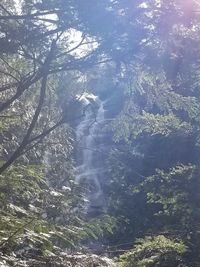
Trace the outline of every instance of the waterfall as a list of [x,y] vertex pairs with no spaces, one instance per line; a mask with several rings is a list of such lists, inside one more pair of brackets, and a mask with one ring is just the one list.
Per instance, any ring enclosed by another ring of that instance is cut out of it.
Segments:
[[106,136],[103,130],[105,115],[104,102],[97,97],[92,94],[85,93],[79,97],[79,101],[81,102],[84,114],[83,117],[79,123],[76,128],[77,148],[77,170],[76,181],[84,187],[86,202],[86,210],[89,214],[94,215],[102,212],[105,208],[105,202],[104,195],[102,189],[102,183],[104,176],[103,160],[105,157],[105,152],[103,140]]

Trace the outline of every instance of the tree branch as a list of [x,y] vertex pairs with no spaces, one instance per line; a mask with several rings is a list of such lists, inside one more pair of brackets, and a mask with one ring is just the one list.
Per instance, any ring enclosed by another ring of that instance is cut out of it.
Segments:
[[0,112],[4,111],[6,109],[17,99],[23,94],[25,90],[29,88],[33,83],[38,81],[41,77],[41,74],[39,72],[31,75],[23,81],[19,82],[16,93],[10,98],[0,106]]
[[48,71],[50,63],[52,59],[55,46],[55,40],[53,40],[50,51],[45,61],[43,71],[45,71],[41,82],[41,86],[40,93],[39,102],[34,115],[31,122],[26,134],[23,139],[20,145],[15,151],[12,155],[8,160],[8,161],[3,164],[0,168],[0,174],[4,172],[8,167],[12,165],[12,164],[21,154],[26,147],[28,145],[30,136],[34,129],[38,119],[40,113],[43,106],[44,101],[46,92],[47,81],[48,75]]
[[14,19],[12,20],[27,19],[32,19],[39,16],[49,15],[53,14],[57,14],[57,11],[55,10],[43,12],[38,12],[30,14],[20,15],[14,15],[9,12],[4,8],[2,4],[0,4],[0,7],[10,15],[4,15],[6,16],[1,15],[0,18],[0,20],[7,20]]
[[20,227],[10,235],[7,239],[0,243],[0,248],[2,248],[5,244],[9,243],[9,242],[16,234],[22,230],[27,226],[31,224],[34,220],[35,220],[37,219],[33,218],[31,220],[27,222],[23,225]]
[[20,145],[13,154],[8,160],[0,169],[0,174],[8,168],[21,154],[24,149],[27,145],[31,134],[36,124],[40,113],[42,108],[45,96],[47,79],[47,75],[45,75],[42,80],[41,85],[39,102],[36,110],[30,125],[24,138]]
[[14,76],[12,74],[0,69],[0,73],[2,73],[4,75],[8,76],[12,78],[18,82],[20,81]]

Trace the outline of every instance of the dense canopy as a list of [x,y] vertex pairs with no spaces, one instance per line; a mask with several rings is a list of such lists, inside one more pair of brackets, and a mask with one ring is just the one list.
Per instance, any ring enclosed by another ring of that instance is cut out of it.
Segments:
[[1,0],[0,7],[0,206],[0,266],[60,266],[173,267],[200,267],[200,97],[200,0],[194,0],[35,0]]

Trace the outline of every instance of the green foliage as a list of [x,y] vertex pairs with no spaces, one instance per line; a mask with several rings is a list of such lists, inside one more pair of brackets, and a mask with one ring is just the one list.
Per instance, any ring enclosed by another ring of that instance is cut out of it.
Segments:
[[140,239],[136,240],[136,244],[132,250],[124,254],[120,257],[120,261],[119,266],[122,267],[143,267],[164,266],[168,267],[179,266],[184,266],[180,255],[186,252],[186,246],[180,241],[174,241],[169,239],[162,235],[154,237],[145,237],[144,239]]
[[[199,40],[199,15],[195,15],[198,4],[195,0],[187,2],[173,1],[149,1],[140,5],[141,11],[138,20],[148,32],[140,44],[140,49],[136,57],[131,57],[121,69],[121,76],[118,82],[124,88],[123,105],[118,114],[113,120],[110,125],[114,138],[115,144],[108,161],[109,177],[107,188],[107,194],[109,213],[117,217],[118,221],[117,228],[110,240],[118,247],[127,249],[126,241],[129,243],[139,237],[159,235],[164,233],[168,241],[176,243],[178,239],[184,241],[188,248],[187,253],[183,255],[186,264],[178,260],[178,251],[171,251],[167,262],[159,252],[148,256],[148,252],[139,258],[132,252],[134,258],[122,261],[123,266],[198,266],[200,261],[198,236],[199,226],[199,161],[200,151],[198,147],[199,143],[199,115],[200,106],[198,57],[199,51],[197,44]],[[157,255],[161,257],[160,262],[155,260]]]
[[124,116],[118,117],[118,120],[113,123],[113,128],[117,130],[114,136],[114,140],[118,142],[121,140],[125,140],[126,142],[132,138],[136,138],[142,134],[157,135],[169,136],[170,135],[188,135],[192,133],[192,126],[190,123],[182,121],[177,117],[173,113],[168,115],[162,115],[156,114],[156,115],[142,111],[142,115]]
[[[198,10],[199,6],[198,1],[163,1],[151,0],[144,3],[138,0],[94,1],[49,1],[21,0],[21,8],[17,8],[14,0],[2,0],[0,7],[0,79],[1,85],[0,120],[0,247],[3,254],[17,253],[27,247],[43,255],[59,252],[67,248],[77,249],[83,240],[101,238],[106,234],[114,244],[133,242],[137,238],[153,232],[157,236],[140,239],[133,250],[121,257],[121,266],[183,266],[180,256],[187,249],[177,237],[188,245],[188,261],[191,266],[199,266],[199,205],[200,201],[199,188],[199,160],[200,152],[197,146],[199,142],[200,102],[199,79],[199,56],[200,26]],[[71,105],[76,95],[91,88],[105,99],[109,98],[111,91],[116,91],[107,102],[108,106],[114,104],[108,116],[112,121],[108,128],[112,129],[114,141],[108,162],[108,182],[104,187],[108,204],[109,215],[90,220],[85,217],[82,187],[74,182],[74,134],[70,127],[77,116]],[[159,235],[163,230],[169,238]],[[76,42],[76,36],[80,36],[80,43]]]
[[155,204],[155,215],[160,217],[164,219],[166,224],[167,217],[172,224],[178,224],[179,229],[181,228],[192,229],[198,220],[199,215],[199,202],[200,196],[198,188],[200,183],[199,172],[196,166],[192,165],[184,166],[186,165],[180,165],[173,168],[168,172],[164,172],[160,170],[156,170],[156,174],[152,176],[148,177],[141,183],[140,188],[136,189],[136,191],[139,189],[145,192],[147,198],[147,202],[151,207]]

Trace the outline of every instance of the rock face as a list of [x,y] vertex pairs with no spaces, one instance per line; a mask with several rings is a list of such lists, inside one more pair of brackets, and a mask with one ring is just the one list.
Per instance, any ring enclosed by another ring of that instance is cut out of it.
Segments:
[[103,194],[102,185],[105,180],[105,163],[104,161],[106,157],[108,148],[107,144],[108,136],[104,129],[106,119],[105,116],[105,102],[100,100],[96,95],[84,93],[79,99],[82,105],[84,115],[80,121],[76,128],[77,148],[77,172],[76,181],[82,185],[86,189],[85,193],[86,203],[87,201],[86,208],[87,212],[93,216],[105,211],[106,207],[105,199]]

